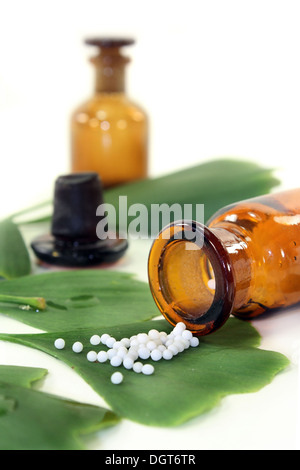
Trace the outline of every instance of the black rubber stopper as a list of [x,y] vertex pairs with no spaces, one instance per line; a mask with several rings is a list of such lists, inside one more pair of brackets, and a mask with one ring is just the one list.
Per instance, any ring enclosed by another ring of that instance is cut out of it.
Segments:
[[96,228],[101,218],[96,215],[97,207],[103,203],[103,193],[101,181],[97,173],[76,173],[58,177],[55,183],[54,200],[54,210],[52,218],[51,235],[42,236],[32,241],[31,246],[37,257],[44,263],[68,267],[85,267],[115,262],[123,255],[128,246],[127,239],[122,238],[116,233],[112,233],[106,238],[102,240],[97,237]]
[[102,48],[118,48],[126,46],[133,45],[136,41],[132,38],[127,38],[107,37],[96,37],[92,38],[89,38],[85,40],[85,44],[90,45],[96,46]]

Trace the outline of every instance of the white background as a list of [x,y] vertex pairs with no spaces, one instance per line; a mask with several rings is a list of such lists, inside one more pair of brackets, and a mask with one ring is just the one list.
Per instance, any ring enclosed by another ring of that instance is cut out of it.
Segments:
[[151,1],[131,0],[59,0],[46,1],[30,0],[2,0],[0,10],[0,167],[2,175],[0,189],[0,216],[51,194],[54,180],[59,174],[69,171],[69,116],[73,109],[92,94],[94,81],[93,68],[88,60],[94,53],[94,49],[83,44],[84,38],[95,35],[126,35],[136,38],[136,44],[125,51],[133,59],[128,68],[127,81],[128,94],[147,109],[151,123],[150,154],[150,172],[155,175],[211,158],[222,156],[232,156],[252,159],[266,165],[278,168],[292,176],[292,184],[297,186],[300,149],[300,77],[299,56],[300,34],[300,1],[188,0],[184,2],[176,0]]
[[[277,169],[285,187],[298,186],[300,162],[300,69],[299,64],[300,34],[300,1],[187,0],[183,2],[176,0],[105,0],[61,0],[43,1],[1,0],[0,10],[0,217],[51,196],[55,177],[69,171],[69,117],[73,109],[93,93],[93,70],[88,60],[95,52],[82,43],[86,37],[97,35],[133,36],[138,43],[126,50],[132,61],[127,74],[128,93],[147,110],[151,123],[150,146],[150,173],[156,175],[214,158],[226,156],[246,158]],[[168,431],[141,427],[128,422],[103,434],[94,443],[94,448],[173,448],[243,448],[293,448],[300,445],[297,433],[298,378],[297,365],[294,361],[290,368],[259,393],[227,398],[216,410],[178,429]],[[49,366],[50,374],[45,388],[79,399],[101,404],[98,397],[60,364],[34,352],[22,352],[15,346],[1,344],[1,363],[21,362],[25,365]],[[263,336],[262,346],[282,352],[292,358],[300,335],[299,311],[292,309],[268,321],[254,322]],[[149,247],[145,244],[135,248],[141,251],[138,260],[133,256],[124,268],[135,272],[145,280],[145,266]],[[1,317],[1,331],[16,331],[20,326]],[[59,379],[67,373],[71,375],[65,383]]]

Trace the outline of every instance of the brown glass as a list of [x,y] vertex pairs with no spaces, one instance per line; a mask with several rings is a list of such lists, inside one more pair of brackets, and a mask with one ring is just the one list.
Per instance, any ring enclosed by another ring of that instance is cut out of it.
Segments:
[[86,43],[99,47],[99,54],[91,60],[95,67],[96,74],[95,93],[88,101],[83,104],[72,114],[71,123],[71,166],[72,172],[97,172],[100,177],[105,188],[148,177],[148,117],[141,107],[131,101],[126,94],[125,87],[125,67],[130,60],[121,54],[120,47],[132,44],[132,40],[101,39],[86,40]]
[[[225,207],[216,213],[205,226],[197,222],[179,221],[163,229],[154,242],[149,255],[148,270],[151,292],[158,307],[169,322],[173,325],[180,321],[184,322],[190,330],[199,335],[209,334],[221,327],[231,314],[246,319],[256,317],[267,311],[292,305],[300,301],[300,188],[271,195],[254,198]],[[194,241],[190,241],[189,232],[199,235]]]

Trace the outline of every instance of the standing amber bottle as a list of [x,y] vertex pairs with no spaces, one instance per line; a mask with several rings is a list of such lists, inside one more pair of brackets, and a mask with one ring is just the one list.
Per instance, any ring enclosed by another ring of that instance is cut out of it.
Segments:
[[148,121],[145,112],[128,98],[125,91],[125,68],[130,60],[121,54],[121,48],[135,43],[130,39],[121,39],[97,38],[88,40],[85,43],[99,48],[99,53],[91,59],[96,71],[95,90],[94,96],[81,106],[73,113],[71,121],[71,163],[72,172],[97,172],[100,177],[105,188],[135,180],[145,178],[147,174],[148,146]]
[[[300,188],[275,194],[258,197],[227,206],[216,213],[205,226],[197,222],[180,221],[165,227],[155,240],[150,251],[148,269],[150,287],[157,306],[171,324],[183,321],[191,331],[199,335],[209,334],[221,327],[231,314],[246,319],[255,317],[269,310],[292,305],[300,301]],[[190,241],[191,231],[196,235],[194,241]]]

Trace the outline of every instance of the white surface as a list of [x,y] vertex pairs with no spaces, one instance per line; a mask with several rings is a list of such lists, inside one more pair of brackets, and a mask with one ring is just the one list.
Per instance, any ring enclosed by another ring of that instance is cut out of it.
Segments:
[[[300,33],[299,23],[300,5],[299,1],[255,0],[248,2],[237,0],[194,0],[184,3],[177,0],[153,0],[149,3],[138,0],[91,0],[37,1],[11,0],[0,5],[0,167],[2,175],[0,189],[0,217],[50,197],[55,177],[69,170],[69,117],[72,110],[92,93],[93,71],[87,60],[94,53],[82,44],[83,38],[93,35],[129,35],[137,38],[137,45],[126,52],[132,57],[127,80],[129,94],[147,109],[151,123],[150,146],[150,168],[152,174],[159,174],[221,156],[232,156],[250,159],[279,169],[284,187],[299,186],[300,150],[300,78],[299,55]],[[299,372],[294,358],[299,347],[300,329],[300,311],[295,307],[266,320],[252,322],[262,335],[262,347],[284,353],[294,362],[269,385],[258,393],[228,397],[213,411],[176,429],[149,428],[125,421],[118,426],[102,432],[90,442],[90,447],[100,449],[277,449],[300,448]],[[0,363],[44,367],[49,370],[43,389],[75,399],[101,405],[102,399],[68,367],[45,354],[20,346],[0,342]],[[128,256],[119,269],[134,272],[145,281],[149,241],[137,241],[132,243]],[[0,332],[31,332],[31,328],[0,316]]]

